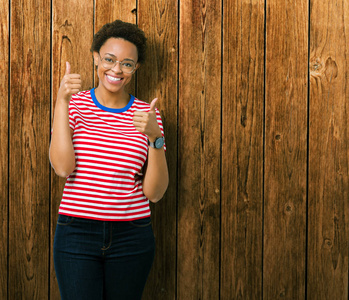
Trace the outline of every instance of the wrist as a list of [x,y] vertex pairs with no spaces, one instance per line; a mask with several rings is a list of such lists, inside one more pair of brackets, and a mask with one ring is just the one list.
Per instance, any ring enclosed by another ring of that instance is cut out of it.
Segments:
[[160,149],[163,148],[164,144],[164,137],[162,136],[160,137],[155,138],[154,142],[152,142],[152,141],[148,139],[148,145],[152,148],[156,149]]
[[158,130],[157,134],[152,135],[148,135],[148,138],[149,142],[153,142],[151,143],[156,142],[154,141],[158,138],[161,138],[162,136],[161,130],[159,128],[159,132]]
[[69,106],[69,100],[67,100],[63,98],[57,98],[56,103],[56,105],[65,106]]

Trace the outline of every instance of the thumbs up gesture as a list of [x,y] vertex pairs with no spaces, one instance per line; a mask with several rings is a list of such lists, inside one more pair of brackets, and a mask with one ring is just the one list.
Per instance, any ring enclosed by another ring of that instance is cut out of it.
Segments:
[[160,128],[157,122],[156,115],[155,107],[156,103],[158,100],[158,98],[154,98],[150,104],[150,108],[149,112],[137,111],[134,112],[133,119],[133,123],[136,129],[140,132],[148,136],[148,139],[152,142],[154,142],[157,137],[161,137],[162,135]]
[[66,62],[66,69],[65,74],[61,82],[59,90],[58,89],[57,99],[61,99],[66,101],[69,102],[71,98],[72,95],[79,92],[81,88],[81,83],[80,74],[70,74],[71,68],[69,62]]

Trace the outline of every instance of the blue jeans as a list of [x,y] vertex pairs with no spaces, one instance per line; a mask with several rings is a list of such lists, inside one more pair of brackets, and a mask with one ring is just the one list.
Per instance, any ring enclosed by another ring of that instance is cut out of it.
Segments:
[[155,244],[150,217],[138,220],[117,222],[111,221],[100,221],[59,215],[54,241],[54,265],[62,300],[74,299],[93,300],[107,299],[130,300],[140,300],[154,258]]

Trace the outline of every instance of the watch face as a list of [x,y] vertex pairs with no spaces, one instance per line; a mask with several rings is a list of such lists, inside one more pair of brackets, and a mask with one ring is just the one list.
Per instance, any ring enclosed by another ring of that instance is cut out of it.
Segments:
[[155,148],[158,148],[156,149],[160,148],[164,145],[164,141],[163,136],[162,138],[158,138],[156,139],[154,145],[155,143]]

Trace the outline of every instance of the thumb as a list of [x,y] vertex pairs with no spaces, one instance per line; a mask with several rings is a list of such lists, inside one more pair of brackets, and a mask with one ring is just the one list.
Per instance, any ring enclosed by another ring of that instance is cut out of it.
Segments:
[[156,99],[153,99],[150,105],[150,111],[154,111],[155,113],[155,106],[158,99],[159,98],[154,98]]
[[71,67],[69,62],[67,60],[66,64],[66,68],[65,75],[69,75],[70,73]]

